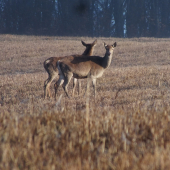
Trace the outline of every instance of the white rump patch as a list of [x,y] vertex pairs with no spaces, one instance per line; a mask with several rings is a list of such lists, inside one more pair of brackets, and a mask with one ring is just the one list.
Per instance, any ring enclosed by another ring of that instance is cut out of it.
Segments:
[[51,61],[49,59],[45,61],[45,64],[47,64]]

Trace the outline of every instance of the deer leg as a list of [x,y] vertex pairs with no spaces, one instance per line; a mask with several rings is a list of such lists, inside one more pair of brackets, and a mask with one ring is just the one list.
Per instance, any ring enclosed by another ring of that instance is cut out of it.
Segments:
[[44,83],[44,98],[47,98],[47,93],[51,99],[51,93],[50,88],[52,81],[59,75],[57,73],[53,72],[49,72],[49,77],[48,78]]
[[72,95],[74,98],[75,87],[76,89],[77,79],[75,78],[73,78],[73,90]]
[[85,92],[83,96],[84,98],[86,94],[87,92],[87,95],[89,95],[90,89],[90,84],[91,78],[89,73],[87,77],[87,82]]
[[61,74],[60,76],[59,79],[54,85],[55,93],[55,99],[56,101],[56,97],[58,89],[63,83],[64,82],[64,78]]
[[81,88],[81,80],[78,80],[79,89],[78,93],[80,96]]
[[[52,80],[50,76],[44,83],[44,99],[45,97],[46,99],[48,94],[51,99],[51,95],[50,86],[53,79]],[[48,93],[47,94],[47,92],[48,92]]]
[[47,98],[47,85],[49,81],[49,77],[44,83],[44,98]]
[[96,79],[92,79],[93,86],[94,90],[94,97],[96,97]]
[[63,85],[63,88],[68,98],[70,98],[68,94],[68,89],[67,88],[72,77],[72,74],[69,74],[71,75],[65,76],[65,77]]

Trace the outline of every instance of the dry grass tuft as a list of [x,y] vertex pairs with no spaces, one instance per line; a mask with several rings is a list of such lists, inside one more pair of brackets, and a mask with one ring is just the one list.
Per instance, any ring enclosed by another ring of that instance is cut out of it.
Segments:
[[[170,70],[169,61],[170,52],[169,48],[170,44],[169,39],[141,38],[125,39],[99,38],[98,43],[95,49],[95,55],[103,55],[105,51],[102,45],[103,41],[110,43],[117,41],[119,46],[115,48],[112,64],[109,69],[105,72],[104,76],[97,81],[97,94],[95,102],[92,89],[90,82],[89,96],[83,97],[87,80],[84,81],[82,95],[76,97],[70,100],[63,93],[63,89],[59,89],[58,96],[63,95],[60,101],[57,103],[52,99],[43,100],[43,84],[47,76],[43,67],[43,61],[47,58],[53,56],[63,56],[71,54],[81,54],[84,49],[80,42],[81,37],[40,37],[26,36],[0,35],[0,45],[2,48],[0,52],[1,59],[0,68],[0,169],[7,170],[18,169],[49,169],[53,170],[57,169],[84,170],[94,169],[133,170],[158,170],[156,169],[166,170],[170,169],[170,95],[169,91],[170,83]],[[87,37],[82,38],[86,42],[92,42],[94,39]]]

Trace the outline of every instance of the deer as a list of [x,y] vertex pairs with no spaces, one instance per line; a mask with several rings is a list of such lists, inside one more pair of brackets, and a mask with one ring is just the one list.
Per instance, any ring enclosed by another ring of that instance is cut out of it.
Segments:
[[[50,89],[51,83],[52,83],[54,79],[56,79],[58,76],[57,61],[62,59],[66,57],[67,56],[61,56],[63,57],[59,56],[61,57],[51,57],[45,60],[44,63],[44,67],[47,73],[48,73],[48,77],[46,81],[45,79],[44,86],[44,98],[47,98],[47,91],[49,96],[51,99],[51,93]],[[94,47],[96,46],[97,42],[97,41],[96,39],[93,43],[89,44],[87,44],[83,41],[81,41],[83,46],[87,47],[86,48],[82,55],[85,56],[89,56],[93,55]],[[72,95],[74,96],[74,92],[76,87],[77,81],[75,77],[73,80],[73,91]],[[81,84],[79,80],[79,82],[79,95],[80,93]]]
[[62,85],[67,97],[70,98],[68,94],[68,90],[67,88],[72,77],[78,79],[83,79],[90,78],[92,81],[94,92],[94,96],[96,99],[96,79],[102,76],[105,70],[110,66],[112,59],[113,51],[114,49],[117,45],[116,41],[113,45],[108,45],[105,43],[104,42],[104,46],[106,50],[104,57],[96,56],[85,56],[83,55],[79,56],[75,55],[66,57],[57,61],[57,66],[59,73],[59,78],[57,82],[55,84],[55,100],[56,98],[58,88]]

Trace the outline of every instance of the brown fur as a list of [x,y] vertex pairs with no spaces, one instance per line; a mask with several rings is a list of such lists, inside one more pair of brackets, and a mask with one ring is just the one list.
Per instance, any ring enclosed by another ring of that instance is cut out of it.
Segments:
[[[49,95],[51,98],[50,86],[53,80],[58,76],[57,61],[66,57],[61,56],[63,57],[54,57],[48,58],[48,59],[44,61],[44,67],[48,74],[48,78],[44,83],[44,98],[48,97],[47,96],[47,91]],[[82,41],[82,43],[86,48],[82,55],[91,56],[93,54],[94,46],[96,45],[97,41],[96,39],[94,42],[90,44],[86,44],[86,43]],[[75,79],[74,78],[73,89],[73,94],[74,96],[74,92],[76,85],[77,80]],[[80,89],[79,90],[80,92]]]
[[66,57],[62,59],[57,62],[57,66],[59,71],[59,77],[60,75],[58,82],[54,85],[56,86],[55,97],[57,92],[58,87],[62,84],[67,96],[69,97],[67,89],[67,87],[72,77],[76,78],[77,79],[83,79],[88,78],[88,77],[92,79],[94,90],[94,94],[96,94],[96,79],[102,76],[105,70],[105,69],[109,67],[111,63],[113,51],[114,47],[116,47],[116,42],[112,45],[106,45],[104,42],[104,44],[106,51],[105,55],[104,57],[96,56],[87,56],[81,55],[83,56],[75,55]]

